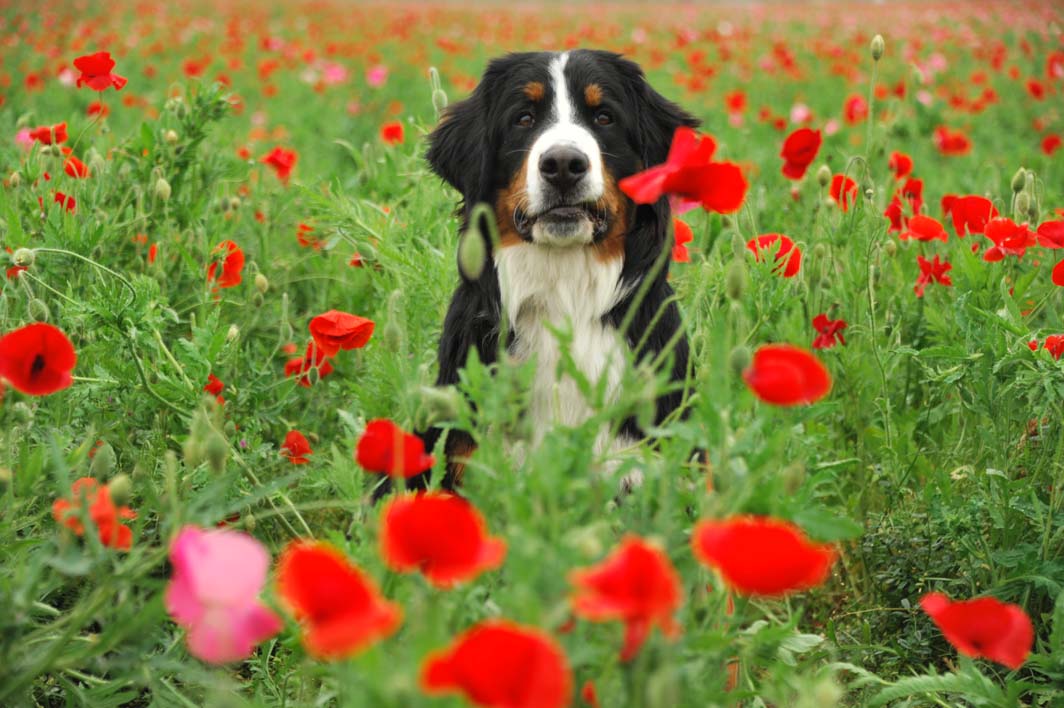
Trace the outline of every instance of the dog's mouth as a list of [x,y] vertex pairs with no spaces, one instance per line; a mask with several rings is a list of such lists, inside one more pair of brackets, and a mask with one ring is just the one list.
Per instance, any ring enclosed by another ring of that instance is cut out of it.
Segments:
[[598,240],[607,233],[609,225],[609,214],[606,208],[596,203],[586,203],[582,204],[558,204],[537,214],[530,214],[519,208],[515,209],[513,217],[515,228],[520,235],[527,240],[531,240],[532,229],[537,223],[549,227],[556,227],[560,230],[577,225],[582,219],[590,222],[594,239]]

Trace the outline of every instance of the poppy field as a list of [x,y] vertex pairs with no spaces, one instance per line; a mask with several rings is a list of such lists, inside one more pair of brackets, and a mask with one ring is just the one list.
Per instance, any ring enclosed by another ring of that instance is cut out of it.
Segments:
[[[593,706],[1064,706],[1064,77],[1064,8],[1053,2],[711,5],[354,4],[334,0],[12,3],[0,13],[0,706]],[[668,268],[692,351],[683,413],[655,423],[655,399],[671,385],[659,362],[629,361],[615,397],[562,356],[557,376],[574,380],[594,412],[585,423],[556,427],[533,445],[527,413],[536,362],[470,360],[457,387],[433,387],[441,325],[460,273],[478,270],[494,233],[460,229],[459,195],[428,169],[425,140],[449,107],[472,92],[488,61],[509,51],[584,48],[615,50],[640,64],[654,88],[702,121],[675,134],[667,161],[619,181],[635,204],[671,203],[674,241],[656,266]],[[438,489],[448,459],[414,434],[433,425],[473,435],[457,496]],[[633,418],[652,440],[600,454],[598,434]],[[404,491],[407,478],[433,470],[429,492]]]

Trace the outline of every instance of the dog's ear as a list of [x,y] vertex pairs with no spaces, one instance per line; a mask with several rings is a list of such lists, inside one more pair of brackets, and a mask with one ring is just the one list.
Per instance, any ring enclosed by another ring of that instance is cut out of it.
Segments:
[[445,109],[436,128],[429,137],[429,148],[426,157],[434,172],[460,192],[467,200],[473,198],[480,182],[487,125],[486,108],[484,104],[486,92],[483,81],[469,97],[450,106]]

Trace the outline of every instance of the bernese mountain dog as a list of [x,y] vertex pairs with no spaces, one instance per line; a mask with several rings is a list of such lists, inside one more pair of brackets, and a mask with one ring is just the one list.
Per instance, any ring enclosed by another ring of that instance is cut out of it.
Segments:
[[[614,53],[584,49],[565,52],[513,53],[491,61],[472,95],[446,109],[431,137],[427,158],[433,170],[461,194],[462,228],[468,228],[474,204],[488,203],[497,223],[498,242],[488,245],[487,263],[476,279],[463,275],[447,311],[438,350],[438,386],[455,385],[472,349],[485,364],[498,360],[501,337],[509,355],[520,361],[534,358],[536,371],[529,412],[535,445],[553,425],[578,425],[591,415],[590,407],[572,378],[555,379],[561,353],[555,331],[567,329],[568,354],[592,384],[606,376],[607,390],[616,391],[626,360],[623,348],[634,350],[634,361],[652,360],[665,348],[673,386],[656,400],[656,423],[682,405],[690,351],[667,273],[672,244],[670,207],[665,197],[651,205],[635,205],[617,186],[624,177],[665,161],[675,129],[700,122],[654,90],[637,64]],[[458,483],[475,443],[469,432],[451,430],[446,440],[447,472],[441,486],[450,490]],[[634,417],[620,425],[620,440],[599,439],[600,451],[644,437]],[[420,434],[428,450],[433,449],[442,431],[436,427]],[[424,476],[413,485],[425,486]]]

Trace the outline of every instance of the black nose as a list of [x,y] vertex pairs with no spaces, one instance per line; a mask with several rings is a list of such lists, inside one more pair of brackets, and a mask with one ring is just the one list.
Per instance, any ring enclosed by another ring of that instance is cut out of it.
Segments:
[[560,145],[549,148],[541,156],[539,162],[539,170],[544,179],[561,192],[566,192],[570,190],[588,173],[589,163],[587,156],[580,150],[572,146]]

